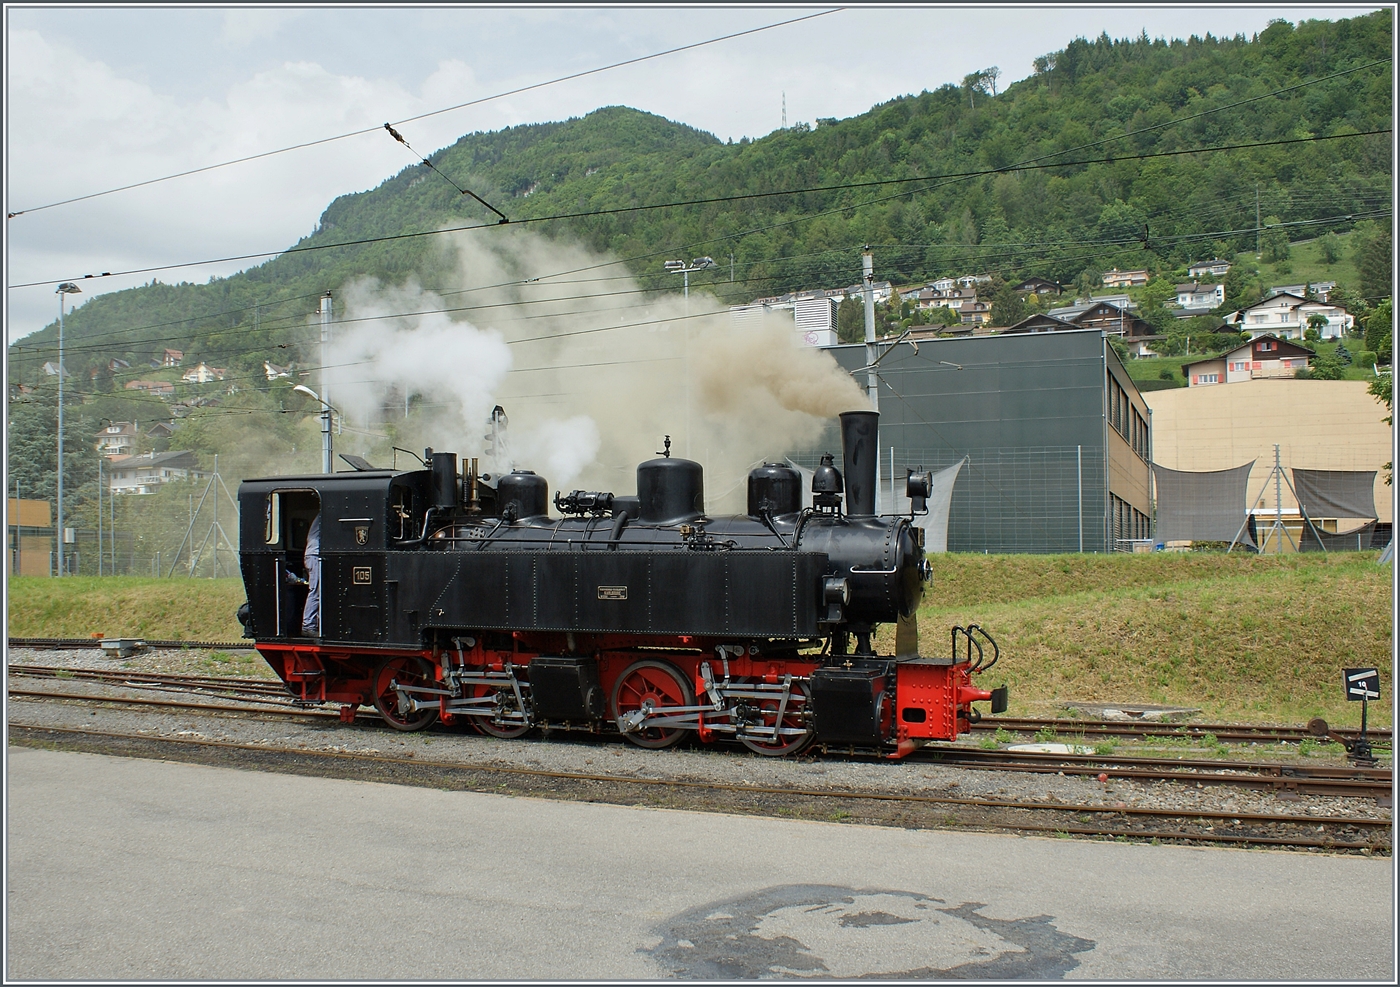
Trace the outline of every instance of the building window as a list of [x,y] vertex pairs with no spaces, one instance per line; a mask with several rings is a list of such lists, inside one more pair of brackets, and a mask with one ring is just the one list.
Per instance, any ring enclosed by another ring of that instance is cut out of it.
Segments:
[[1199,375],[1199,383],[1204,384],[1211,384],[1220,382],[1218,373],[1212,373],[1210,374],[1203,374]]

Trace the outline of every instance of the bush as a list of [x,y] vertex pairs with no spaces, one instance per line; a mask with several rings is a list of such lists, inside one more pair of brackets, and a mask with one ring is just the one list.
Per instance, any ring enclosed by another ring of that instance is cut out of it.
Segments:
[[1345,369],[1341,361],[1332,356],[1321,356],[1316,359],[1310,371],[1306,371],[1306,377],[1304,378],[1304,371],[1300,371],[1297,376],[1305,379],[1326,380],[1341,380],[1344,376]]
[[1171,369],[1163,367],[1159,372],[1159,378],[1163,380],[1175,380],[1175,375]]
[[1368,350],[1361,350],[1354,356],[1353,361],[1354,365],[1363,369],[1369,369],[1375,366],[1377,357],[1375,353]]
[[1321,338],[1321,334],[1316,328],[1309,328],[1304,331],[1304,340],[1311,342],[1318,342]]

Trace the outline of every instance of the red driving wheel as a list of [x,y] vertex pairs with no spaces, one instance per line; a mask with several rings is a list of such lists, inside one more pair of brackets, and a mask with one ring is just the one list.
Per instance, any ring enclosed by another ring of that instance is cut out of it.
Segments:
[[[507,719],[498,720],[484,716],[463,717],[476,729],[490,736],[502,739],[513,739],[522,736],[531,729],[530,725]],[[465,685],[464,693],[468,698],[478,699],[491,697],[497,699],[497,709],[501,711],[516,711],[516,704],[513,690],[487,684]]]
[[[415,731],[424,729],[437,720],[438,704],[413,710],[405,708],[398,692],[394,687],[395,683],[407,687],[439,688],[432,665],[422,657],[392,656],[380,663],[370,677],[370,694],[374,706],[390,726],[401,731]],[[431,697],[423,696],[419,701],[425,701]]]
[[[628,667],[618,679],[612,693],[612,714],[614,718],[645,708],[660,709],[666,707],[691,706],[695,703],[693,689],[678,668],[667,662],[655,660],[641,660]],[[669,747],[681,741],[691,731],[678,727],[648,727],[638,731],[624,734],[627,740],[638,746],[650,749],[659,749]]]
[[[814,732],[805,720],[804,714],[807,706],[808,694],[805,684],[794,682],[782,718],[781,728],[801,730],[801,733],[780,735],[772,739],[760,736],[740,736],[740,741],[749,749],[767,756],[781,756],[795,754],[804,749],[814,738]],[[776,720],[781,700],[777,698],[765,698],[756,705],[761,717],[756,726],[771,728]]]

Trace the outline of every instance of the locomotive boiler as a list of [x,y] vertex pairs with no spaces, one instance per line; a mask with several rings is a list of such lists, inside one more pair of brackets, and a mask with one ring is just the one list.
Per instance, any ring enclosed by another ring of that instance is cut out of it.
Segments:
[[[792,754],[813,743],[901,756],[932,740],[954,741],[978,716],[971,703],[990,700],[994,713],[1006,709],[1006,689],[976,689],[971,680],[996,662],[996,643],[975,625],[952,628],[949,654],[920,655],[915,617],[929,573],[917,517],[929,492],[929,474],[911,472],[905,484],[912,508],[906,517],[875,514],[877,413],[855,410],[841,415],[842,466],[827,454],[813,475],[811,506],[804,509],[800,473],[784,465],[765,464],[749,473],[745,515],[709,516],[700,464],[666,453],[636,467],[636,494],[576,490],[550,499],[547,479],[525,469],[494,477],[452,454],[428,451],[421,470],[378,470],[357,459],[352,472],[246,480],[240,487],[240,561],[248,599],[239,616],[256,647],[300,702],[340,704],[346,722],[367,704],[400,731],[459,721],[497,738],[518,737],[533,729],[617,732],[639,747],[664,748],[692,736],[704,742],[731,738],[762,754]],[[320,613],[318,626],[303,629],[303,554],[312,528],[320,531]],[[896,655],[876,654],[874,632],[878,624],[896,625]]]

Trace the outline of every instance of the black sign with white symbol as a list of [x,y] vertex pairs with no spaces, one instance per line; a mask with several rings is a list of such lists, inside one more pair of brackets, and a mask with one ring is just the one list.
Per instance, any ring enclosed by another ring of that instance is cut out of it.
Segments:
[[619,601],[628,599],[628,586],[605,586],[601,585],[597,587],[597,598],[600,600],[608,600]]
[[365,585],[372,584],[372,567],[352,567],[352,583],[359,585]]
[[1374,668],[1350,668],[1344,670],[1344,688],[1347,701],[1358,701],[1380,699],[1380,681],[1378,669]]

